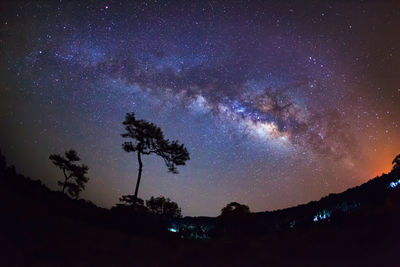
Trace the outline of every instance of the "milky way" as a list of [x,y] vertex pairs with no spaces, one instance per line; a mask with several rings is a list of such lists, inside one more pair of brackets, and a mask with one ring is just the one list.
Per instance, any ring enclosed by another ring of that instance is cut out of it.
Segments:
[[148,157],[144,159],[143,181],[138,194],[143,198],[163,194],[178,202],[186,215],[216,215],[226,203],[236,201],[248,204],[253,211],[282,208],[317,199],[326,194],[345,190],[389,169],[391,159],[399,152],[400,60],[399,48],[400,6],[395,1],[362,3],[355,1],[334,3],[289,1],[278,3],[259,1],[246,3],[217,1],[187,2],[169,1],[127,2],[123,1],[59,2],[10,2],[1,3],[0,116],[0,145],[7,157],[24,173],[43,180],[50,187],[55,188],[58,174],[47,159],[49,154],[75,148],[89,166],[91,180],[83,197],[107,207],[114,205],[121,194],[132,194],[136,179],[137,162],[121,149],[122,121],[125,113],[134,111],[138,117],[154,122],[163,129],[167,137],[184,142],[191,155],[191,161],[176,175],[168,174],[160,159]]

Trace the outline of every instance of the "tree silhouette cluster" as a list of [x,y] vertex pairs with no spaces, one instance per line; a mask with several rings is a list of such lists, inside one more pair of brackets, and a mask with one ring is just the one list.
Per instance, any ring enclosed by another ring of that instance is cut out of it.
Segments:
[[[339,194],[332,194],[316,201],[281,210],[251,213],[247,206],[234,202],[228,204],[221,212],[221,216],[216,218],[190,217],[179,219],[180,210],[177,204],[164,197],[153,197],[146,201],[136,199],[131,195],[121,196],[122,208],[114,207],[110,210],[97,207],[89,201],[72,199],[62,192],[55,192],[49,189],[38,180],[34,180],[17,173],[14,166],[8,166],[0,150],[0,204],[5,210],[13,216],[6,215],[10,227],[15,223],[10,218],[20,218],[20,213],[26,213],[30,216],[35,216],[53,218],[55,209],[64,210],[58,216],[73,221],[83,221],[97,226],[108,227],[126,232],[156,236],[167,234],[166,229],[170,227],[179,233],[179,237],[190,238],[209,238],[230,237],[237,238],[263,235],[278,231],[293,231],[297,229],[305,229],[312,224],[329,222],[329,224],[342,223],[345,217],[347,222],[353,216],[358,216],[363,212],[368,215],[373,215],[375,219],[380,221],[389,212],[394,212],[394,206],[400,199],[400,178],[398,170],[400,170],[400,154],[393,161],[393,168],[391,172],[372,179],[366,183],[348,190]],[[143,213],[131,212],[132,203],[140,204],[144,209]],[[328,213],[331,215],[330,219],[314,221],[315,215]],[[380,213],[370,212],[374,209]],[[25,220],[17,219],[21,222]]]
[[158,196],[160,197],[152,197],[148,200],[146,201],[146,205],[149,210],[154,214],[171,218],[178,218],[182,217],[181,210],[176,202],[171,201],[169,198],[166,198],[162,196]]
[[149,212],[155,215],[164,217],[169,218],[178,218],[182,217],[181,210],[176,202],[174,202],[168,198],[166,198],[163,196],[156,197],[152,197],[145,202],[141,199],[137,198],[133,195],[124,195],[119,199],[121,203],[117,204],[117,207],[122,208],[126,208],[137,213],[144,213]]
[[57,154],[53,154],[49,156],[49,158],[55,166],[62,170],[64,177],[64,181],[58,181],[58,185],[62,187],[62,193],[66,190],[71,197],[78,198],[81,191],[85,189],[85,185],[90,179],[85,175],[88,173],[89,167],[83,164],[79,165],[77,163],[80,159],[75,150],[71,149],[65,152],[64,156]]
[[117,203],[116,206],[117,208],[138,214],[148,213],[148,209],[145,206],[144,200],[139,198],[134,197],[134,195],[124,195],[119,198],[120,203]]
[[[134,195],[124,195],[119,199],[121,203],[117,204],[117,207],[122,208],[129,207],[130,210],[145,213],[149,211],[157,215],[163,215],[169,217],[181,217],[181,211],[177,204],[168,198],[161,197],[155,198],[153,197],[147,201],[145,206],[143,200],[137,197],[140,183],[143,165],[141,157],[145,155],[155,154],[163,159],[169,171],[174,174],[178,173],[177,166],[184,165],[186,161],[190,159],[188,151],[183,144],[179,144],[177,140],[173,141],[164,138],[162,130],[154,124],[143,120],[137,120],[134,113],[127,113],[123,122],[126,132],[121,135],[124,139],[129,137],[130,141],[123,142],[122,147],[126,152],[137,152],[137,157],[139,165],[138,176]],[[89,180],[87,174],[89,169],[87,165],[83,164],[79,165],[80,158],[75,150],[71,149],[62,154],[51,154],[49,157],[53,164],[62,171],[64,180],[58,181],[58,185],[62,188],[63,193],[67,192],[71,197],[78,198],[81,191],[85,190],[85,185]],[[7,165],[4,158],[0,157],[0,167]]]
[[127,206],[142,205],[142,206],[144,205],[144,201],[142,199],[138,198],[136,198],[132,195],[123,195],[120,199],[119,197],[120,202],[122,202],[121,206],[122,205]]

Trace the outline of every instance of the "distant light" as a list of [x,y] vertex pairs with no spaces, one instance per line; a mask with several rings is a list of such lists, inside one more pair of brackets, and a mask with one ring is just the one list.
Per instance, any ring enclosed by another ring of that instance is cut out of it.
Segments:
[[394,188],[398,186],[399,184],[399,179],[398,181],[392,182],[390,182],[389,186],[392,188]]
[[178,230],[174,228],[169,228],[167,229],[171,232],[175,232],[174,233],[178,232]]
[[314,216],[313,221],[316,222],[322,220],[324,220],[330,218],[331,215],[329,211],[323,210],[323,211],[318,213],[318,214]]
[[108,9],[110,7],[107,5],[106,4],[105,9]]

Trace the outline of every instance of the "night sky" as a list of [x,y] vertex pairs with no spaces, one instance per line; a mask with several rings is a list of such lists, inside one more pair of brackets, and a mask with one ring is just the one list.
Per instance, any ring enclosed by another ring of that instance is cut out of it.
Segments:
[[139,196],[144,199],[161,195],[169,197],[181,206],[184,215],[218,215],[222,207],[233,200],[248,205],[253,212],[283,208],[315,200],[330,193],[340,192],[390,170],[392,160],[400,151],[400,3],[393,1],[228,1],[47,1],[41,2],[1,1],[0,13],[0,147],[10,163],[16,165],[19,172],[42,181],[54,190],[62,173],[52,165],[48,158],[51,153],[60,153],[73,147],[89,167],[90,180],[82,197],[104,207],[114,206],[121,195],[134,193],[138,166],[135,155],[126,153],[121,149],[124,117],[127,112],[135,112],[138,118],[153,122],[162,128],[167,139],[177,139],[187,147],[191,157],[186,166],[180,166],[178,175],[170,174],[160,157],[143,156],[144,167]]

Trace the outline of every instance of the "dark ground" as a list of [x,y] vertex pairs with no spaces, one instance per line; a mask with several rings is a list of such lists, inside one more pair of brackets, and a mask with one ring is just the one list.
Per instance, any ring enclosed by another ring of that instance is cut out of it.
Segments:
[[47,209],[26,209],[26,203],[20,208],[18,201],[9,194],[5,200],[4,190],[1,195],[2,208],[0,241],[3,266],[165,266],[325,266],[400,266],[399,252],[400,246],[400,211],[399,207],[400,199],[398,194],[388,197],[383,206],[372,210],[361,210],[338,221],[316,225],[308,228],[278,232],[257,237],[247,238],[243,236],[204,241],[179,239],[174,236],[143,236],[132,233],[126,233],[93,224],[56,215],[46,214]]
[[[233,232],[208,240],[191,240],[179,238],[177,234],[167,232],[165,226],[149,218],[130,217],[98,207],[84,200],[72,200],[62,193],[52,191],[37,181],[32,180],[16,173],[15,169],[9,167],[0,173],[0,266],[400,266],[400,192],[398,188],[389,191],[372,204],[363,206],[350,213],[332,217],[329,222],[313,223],[292,229],[284,229],[256,234],[252,223],[236,225]],[[357,195],[366,186],[327,199]],[[387,178],[368,183],[369,188],[375,188]],[[324,201],[318,201],[315,205]]]

